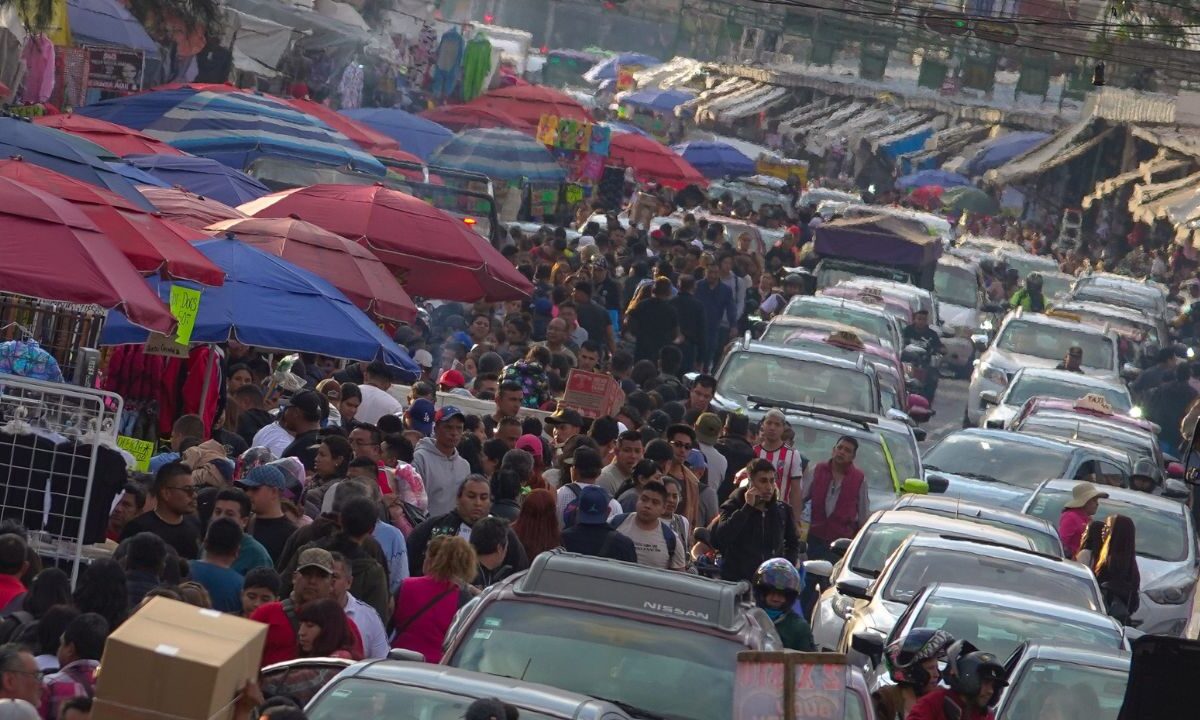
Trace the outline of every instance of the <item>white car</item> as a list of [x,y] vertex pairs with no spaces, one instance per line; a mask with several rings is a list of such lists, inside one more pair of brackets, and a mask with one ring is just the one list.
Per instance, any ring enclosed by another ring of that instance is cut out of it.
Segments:
[[1114,412],[1128,414],[1132,408],[1132,398],[1124,383],[1117,381],[1108,381],[1069,371],[1032,367],[1019,369],[1004,390],[999,393],[988,390],[981,392],[980,401],[987,407],[979,427],[1002,429],[1007,429],[1029,399],[1036,396],[1067,400],[1076,400],[1090,394],[1097,394],[1103,397]]
[[1078,346],[1083,350],[1082,368],[1086,375],[1107,382],[1119,382],[1118,342],[1115,333],[1094,326],[1025,311],[1019,308],[1006,316],[993,342],[977,361],[970,380],[967,405],[964,411],[963,427],[971,427],[979,425],[987,409],[981,393],[992,392],[998,398],[1005,390],[1019,369],[1030,367],[1052,368],[1063,361],[1071,347]]

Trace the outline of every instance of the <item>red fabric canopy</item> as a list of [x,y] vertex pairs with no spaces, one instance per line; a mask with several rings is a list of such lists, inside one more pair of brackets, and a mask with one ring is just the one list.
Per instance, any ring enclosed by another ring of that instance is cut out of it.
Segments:
[[707,186],[707,179],[680,155],[652,138],[632,133],[613,133],[610,143],[610,153],[608,164],[633,168],[637,178],[642,181],[653,182],[677,189],[693,184],[703,187]]
[[358,307],[379,320],[395,322],[410,322],[417,316],[417,309],[399,282],[387,267],[367,249],[348,239],[306,222],[292,218],[250,218],[224,221],[211,225],[209,230],[216,234],[231,233],[240,241],[282,258],[323,278],[340,290]]
[[532,133],[536,130],[536,123],[532,125],[525,121],[517,118],[505,111],[468,103],[437,108],[420,113],[420,117],[435,122],[456,132],[468,129],[485,128],[503,128]]
[[137,154],[182,155],[187,154],[168,144],[129,128],[102,120],[69,114],[34,117],[33,122],[38,125],[64,131],[91,141],[120,157]]
[[468,107],[500,112],[528,125],[536,128],[542,115],[555,115],[562,118],[587,121],[591,121],[592,117],[586,108],[574,99],[560,91],[542,85],[520,85],[490,91],[464,105]]
[[299,218],[366,246],[391,268],[402,271],[405,288],[410,294],[429,298],[472,302],[478,300],[498,301],[527,298],[532,292],[532,284],[484,238],[473,232],[460,220],[411,195],[389,189],[381,184],[366,186],[326,184],[275,193],[244,204],[239,209],[256,217]]
[[158,332],[169,333],[175,322],[168,309],[108,237],[81,211],[70,203],[49,193],[5,177],[0,177],[0,254],[5,260],[0,266],[0,292],[69,303],[94,304],[107,309],[120,308],[133,323]]
[[149,186],[137,186],[140,193],[156,207],[162,216],[188,227],[202,230],[213,223],[224,220],[246,218],[245,214],[234,208],[207,197],[194,194],[180,188],[164,188]]
[[314,117],[346,136],[366,151],[374,154],[378,151],[391,150],[400,150],[400,145],[396,140],[375,130],[363,123],[359,122],[324,105],[306,99],[288,98],[277,98],[299,111]]

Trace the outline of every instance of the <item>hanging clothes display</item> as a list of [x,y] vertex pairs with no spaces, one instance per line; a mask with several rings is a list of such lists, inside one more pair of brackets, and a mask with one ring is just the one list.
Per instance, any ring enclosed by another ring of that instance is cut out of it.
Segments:
[[63,376],[57,360],[33,339],[8,341],[0,344],[0,373],[16,375],[33,379],[57,382],[63,382]]
[[485,33],[479,31],[468,43],[464,54],[463,65],[462,99],[469,101],[480,95],[485,87],[486,79],[490,76],[492,67],[492,46]]
[[33,433],[29,428],[19,429],[7,426],[0,430],[0,476],[6,479],[0,492],[0,506],[3,510],[3,519],[17,521],[28,530],[41,530],[43,526],[43,517],[46,489],[55,454],[55,444],[52,440]]
[[[113,502],[127,480],[126,461],[115,448],[68,441],[56,445],[54,458],[49,475],[50,501],[44,531],[65,538],[75,538],[79,536],[81,518],[85,520],[83,544],[104,542],[108,519]],[[97,455],[92,478],[91,496],[85,509],[83,500],[87,489],[88,475],[93,449]]]
[[54,89],[55,75],[55,51],[53,43],[45,34],[29,34],[22,52],[22,60],[27,67],[21,97],[22,102],[27,104],[42,103],[49,100]]
[[211,346],[199,346],[192,349],[187,360],[144,354],[142,346],[128,345],[115,348],[110,357],[103,388],[121,395],[126,400],[120,434],[156,442],[161,437],[169,437],[174,419],[184,414],[199,414],[209,429],[224,406],[225,392],[222,357],[219,352],[212,359],[212,368],[209,378],[209,391],[201,413],[204,378],[212,351]]
[[362,105],[364,79],[363,66],[356,62],[352,62],[343,72],[338,86],[340,101],[340,108],[344,110],[357,108]]
[[432,83],[430,91],[439,103],[452,95],[460,79],[461,67],[464,50],[464,39],[457,29],[451,28],[442,37],[437,50]]
[[430,78],[438,40],[436,31],[431,24],[425,23],[420,30],[417,41],[412,47],[410,52],[411,56],[410,82],[419,87],[425,87]]

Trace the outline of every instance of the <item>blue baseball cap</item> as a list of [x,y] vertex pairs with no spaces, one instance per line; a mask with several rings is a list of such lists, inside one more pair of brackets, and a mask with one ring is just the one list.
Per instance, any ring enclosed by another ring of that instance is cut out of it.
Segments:
[[466,417],[465,413],[457,407],[450,405],[445,405],[435,413],[435,422],[439,424],[445,421],[452,419],[456,416],[465,421]]
[[410,406],[406,414],[410,429],[416,430],[426,437],[430,436],[433,430],[436,408],[430,400],[423,398],[417,398]]
[[685,462],[687,466],[693,469],[707,469],[707,461],[706,457],[701,450],[697,449],[690,450]]
[[577,523],[581,524],[602,525],[608,522],[610,511],[609,503],[610,499],[608,493],[604,488],[594,485],[585,485],[580,492],[577,508]]
[[246,488],[263,487],[270,487],[280,489],[286,488],[286,478],[281,470],[271,465],[263,465],[252,469],[242,478],[239,484]]

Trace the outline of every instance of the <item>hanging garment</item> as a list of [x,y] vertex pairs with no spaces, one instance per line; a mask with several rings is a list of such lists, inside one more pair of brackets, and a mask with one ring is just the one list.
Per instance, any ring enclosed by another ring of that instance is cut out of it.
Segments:
[[464,39],[457,29],[452,28],[443,35],[438,47],[435,60],[433,82],[431,88],[431,92],[437,100],[441,101],[451,96],[460,79],[461,66],[464,50]]
[[464,55],[463,68],[462,99],[468,101],[473,99],[482,93],[485,86],[485,82],[491,71],[492,45],[483,32],[476,35],[467,45]]
[[22,101],[27,104],[42,103],[49,100],[53,91],[55,78],[55,51],[53,43],[46,35],[38,33],[29,35],[22,53],[22,59],[26,65],[27,71],[21,96]]
[[28,530],[41,530],[43,526],[43,516],[46,490],[55,454],[55,444],[49,440],[29,432],[17,435],[0,432],[0,476],[6,480],[0,487],[0,517],[17,521]]
[[364,76],[362,66],[356,62],[352,62],[343,72],[339,84],[340,109],[352,109],[360,107],[362,103]]
[[64,378],[56,359],[33,340],[15,340],[0,343],[0,373],[16,375],[33,379],[55,382],[63,382]]
[[[127,478],[126,462],[118,452],[108,447],[66,442],[58,445],[50,476],[50,497],[48,517],[43,529],[52,534],[69,540],[79,537],[81,519],[84,519],[84,544],[92,544],[104,541],[111,507],[117,495],[123,488]],[[85,509],[84,500],[93,447],[95,447],[96,457],[92,480],[91,496]]]
[[419,87],[425,87],[432,73],[433,61],[437,46],[438,37],[436,31],[432,25],[425,23],[421,29],[417,41],[411,49],[412,61],[410,73],[410,79],[413,84]]

